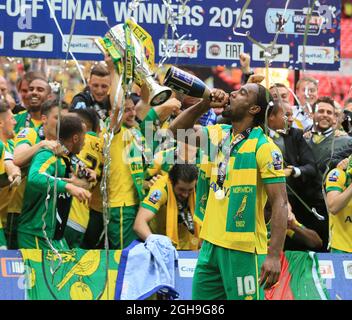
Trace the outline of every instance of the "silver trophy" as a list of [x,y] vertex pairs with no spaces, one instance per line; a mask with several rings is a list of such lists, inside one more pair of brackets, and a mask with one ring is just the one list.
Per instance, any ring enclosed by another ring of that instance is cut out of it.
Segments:
[[[145,54],[145,48],[142,43],[138,39],[135,32],[132,32],[137,29],[139,37],[142,40],[149,36],[151,40],[151,36],[143,29],[132,21],[134,28],[131,33],[131,41],[134,48],[135,56],[134,54],[135,69],[134,71],[135,83],[140,86],[144,83],[147,85],[149,92],[149,104],[152,106],[156,106],[161,104],[168,100],[172,93],[171,89],[157,83],[153,76],[150,64],[148,64]],[[126,46],[124,24],[118,24],[110,29],[105,35],[105,39],[109,39],[119,54],[123,57],[125,53]],[[109,52],[105,44],[104,39],[99,38],[94,41],[98,47],[104,54]],[[153,44],[151,50],[155,51]]]

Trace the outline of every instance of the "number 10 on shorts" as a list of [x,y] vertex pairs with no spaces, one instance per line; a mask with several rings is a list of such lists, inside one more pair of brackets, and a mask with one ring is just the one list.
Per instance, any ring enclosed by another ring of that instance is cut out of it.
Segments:
[[237,277],[237,284],[238,296],[248,295],[252,295],[255,294],[256,290],[256,285],[255,281],[254,276],[250,275],[243,277]]

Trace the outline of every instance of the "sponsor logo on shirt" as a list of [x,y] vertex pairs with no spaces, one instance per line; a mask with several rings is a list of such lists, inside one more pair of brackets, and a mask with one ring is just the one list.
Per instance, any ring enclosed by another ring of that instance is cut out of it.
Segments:
[[29,131],[29,128],[25,128],[21,130],[18,135],[17,138],[24,138],[28,135]]
[[161,198],[162,193],[161,192],[160,190],[156,190],[152,192],[149,198],[149,201],[153,203],[154,204],[156,204]]
[[329,279],[334,279],[335,277],[335,275],[333,263],[331,260],[319,260],[319,270],[322,278]]

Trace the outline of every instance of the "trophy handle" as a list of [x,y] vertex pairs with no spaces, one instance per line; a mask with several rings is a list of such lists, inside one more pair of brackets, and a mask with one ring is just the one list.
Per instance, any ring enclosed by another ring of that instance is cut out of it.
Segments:
[[[134,73],[134,80],[137,85],[140,86],[145,82],[148,88],[150,100],[149,104],[153,107],[161,104],[168,100],[172,93],[172,91],[169,87],[162,86],[154,80],[152,70],[154,66],[154,45],[151,36],[141,27],[130,18],[127,23],[131,30],[131,40],[133,44],[135,52],[134,59],[135,66]],[[104,38],[95,39],[95,43],[102,52],[111,56],[119,73],[123,71],[123,57],[126,49],[124,24],[118,24],[109,30],[106,34]]]
[[149,96],[151,97],[150,102],[149,102],[152,107],[159,105],[165,102],[169,99],[172,94],[172,90],[168,87],[159,85],[153,78],[151,75],[147,76],[144,80],[146,85],[147,85],[149,92]]

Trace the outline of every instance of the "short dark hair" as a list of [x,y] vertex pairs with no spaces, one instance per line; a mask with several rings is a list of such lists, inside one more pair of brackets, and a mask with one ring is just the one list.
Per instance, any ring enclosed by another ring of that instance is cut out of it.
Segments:
[[323,102],[324,103],[330,104],[333,108],[335,112],[336,108],[334,101],[331,97],[325,96],[321,96],[323,97],[319,97],[313,105],[312,107],[313,111],[314,114],[316,111],[316,107],[319,103]]
[[99,122],[99,117],[95,109],[91,108],[86,108],[82,109],[70,109],[69,113],[74,113],[78,115],[81,119],[91,127],[94,132],[95,132],[98,130]]
[[53,92],[52,91],[51,87],[48,81],[45,77],[35,77],[31,79],[28,83],[29,87],[31,83],[36,80],[40,80],[46,83],[46,87],[49,93]]
[[173,185],[174,185],[180,180],[190,183],[197,179],[198,175],[198,169],[196,165],[188,164],[175,164],[171,169],[169,172],[169,177]]
[[271,102],[269,102],[269,105],[268,116],[271,115],[275,116],[279,111],[282,107],[284,111],[287,108],[282,105],[286,105],[284,104],[291,106],[290,103],[289,103],[285,101],[281,101],[277,99]]
[[131,93],[129,97],[133,102],[135,106],[136,104],[137,106],[138,101],[139,102],[141,98],[137,93]]
[[[261,108],[260,112],[255,115],[254,120],[254,126],[263,125],[265,121],[265,116],[266,110],[269,104],[269,103],[273,101],[273,98],[269,91],[263,86],[259,84],[256,85],[258,85],[258,89],[257,100],[256,105],[260,107]],[[270,113],[268,113],[269,117]]]
[[100,64],[95,64],[91,70],[90,77],[92,77],[94,75],[100,77],[105,77],[110,75],[110,73],[109,71],[104,65]]
[[46,81],[46,77],[45,76],[42,72],[34,71],[28,71],[30,72],[26,72],[22,77],[18,78],[17,83],[16,81],[16,86],[17,90],[19,90],[24,80],[28,82],[28,84],[34,80],[36,79],[40,79]]
[[281,83],[274,83],[274,84],[270,86],[269,90],[276,88],[284,88],[288,90],[287,86],[285,84]]
[[59,140],[64,141],[70,138],[74,135],[76,134],[80,134],[84,132],[84,129],[82,120],[78,117],[70,115],[66,115],[61,118],[60,125]]
[[56,98],[57,99],[50,99],[43,103],[43,104],[41,107],[41,115],[45,115],[46,116],[50,113],[53,108],[57,107],[61,107],[61,109],[67,109],[69,108],[68,104],[64,101],[62,99],[61,103],[60,100]]

